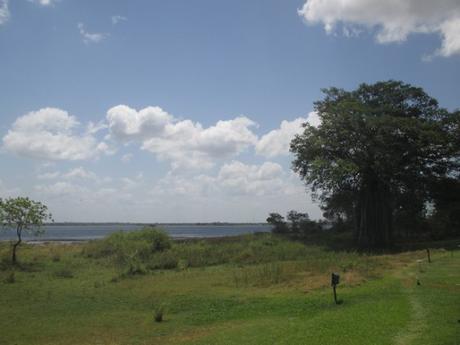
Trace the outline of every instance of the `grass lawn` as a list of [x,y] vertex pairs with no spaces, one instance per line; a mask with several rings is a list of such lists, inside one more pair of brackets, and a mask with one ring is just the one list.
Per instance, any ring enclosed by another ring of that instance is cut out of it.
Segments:
[[[286,240],[272,241],[270,235],[235,238],[234,245],[255,248],[250,257],[258,251],[265,253],[261,243],[270,243],[270,253],[275,253],[273,246],[281,248],[278,253],[258,262],[237,260],[198,267],[179,265],[174,269],[152,270],[144,274],[129,276],[120,276],[120,269],[107,260],[84,255],[86,245],[66,245],[22,246],[17,254],[23,265],[11,277],[11,268],[4,264],[0,274],[0,344],[269,344],[382,345],[389,344],[460,345],[460,251],[432,250],[432,264],[426,263],[424,250],[388,255],[364,255],[353,252],[335,251],[313,245],[291,244]],[[331,271],[340,272],[342,280],[338,288],[338,297],[344,302],[338,306],[333,303],[329,280]],[[159,308],[164,308],[164,322],[154,322],[154,312]],[[0,255],[5,258],[9,251],[8,244],[1,244]],[[211,245],[230,251],[228,245],[217,242]],[[206,244],[199,244],[201,251],[207,252]],[[282,250],[291,250],[291,254],[282,255]],[[176,244],[183,250],[188,244]],[[292,257],[293,248],[299,252]]]

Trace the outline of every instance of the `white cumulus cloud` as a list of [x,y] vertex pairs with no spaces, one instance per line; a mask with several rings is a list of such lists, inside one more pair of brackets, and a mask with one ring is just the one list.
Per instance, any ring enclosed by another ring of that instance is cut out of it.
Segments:
[[102,153],[108,153],[108,146],[103,142],[98,142],[95,137],[88,134],[79,134],[75,131],[79,128],[79,123],[75,117],[60,109],[54,108],[44,108],[37,111],[31,112],[20,117],[13,123],[12,127],[3,138],[3,147],[8,151],[16,154],[34,158],[49,160],[82,160],[95,158]]
[[220,186],[225,189],[228,193],[241,195],[255,195],[259,196],[263,195],[283,192],[283,191],[288,189],[287,187],[283,169],[279,164],[271,162],[265,162],[260,165],[250,165],[237,161],[233,161],[233,162],[223,165],[219,172],[217,180]]
[[8,6],[8,0],[0,0],[0,25],[4,24],[9,20],[10,16],[10,14]]
[[240,153],[257,142],[257,137],[250,129],[256,124],[246,117],[241,116],[231,120],[218,121],[215,125],[205,128],[200,123],[196,123],[190,120],[178,120],[159,107],[148,107],[139,111],[124,105],[119,105],[108,110],[107,120],[111,136],[123,142],[132,141],[141,142],[141,148],[155,154],[160,159],[171,161],[174,168],[185,167],[208,168],[214,165],[214,159],[227,158]]
[[159,195],[172,196],[176,195],[194,198],[214,198],[217,200],[224,200],[230,197],[257,197],[269,195],[279,195],[279,196],[303,193],[303,187],[297,178],[285,172],[281,165],[273,162],[265,162],[259,165],[246,164],[242,162],[234,160],[221,166],[216,175],[197,174],[199,175],[169,173],[162,179],[158,183],[154,189],[154,194]]
[[361,29],[367,28],[376,30],[376,40],[381,43],[403,42],[412,34],[437,34],[441,36],[442,46],[433,54],[447,57],[456,54],[460,54],[460,2],[456,0],[387,0],[383,1],[379,0],[307,0],[298,13],[309,23],[322,23],[327,33],[335,32],[337,26],[342,25],[343,33],[357,32]]
[[166,125],[172,122],[173,116],[169,114],[159,107],[147,107],[139,111],[137,111],[125,105],[118,105],[108,110],[107,115],[107,120],[110,132],[114,138],[121,141],[140,140],[146,139],[160,135],[165,129]]
[[256,152],[261,155],[268,157],[273,157],[281,155],[287,155],[289,152],[290,143],[296,134],[300,134],[303,129],[302,124],[307,123],[315,127],[320,124],[320,120],[316,112],[310,112],[307,118],[298,118],[292,121],[283,120],[279,128],[271,131],[261,137],[256,146]]

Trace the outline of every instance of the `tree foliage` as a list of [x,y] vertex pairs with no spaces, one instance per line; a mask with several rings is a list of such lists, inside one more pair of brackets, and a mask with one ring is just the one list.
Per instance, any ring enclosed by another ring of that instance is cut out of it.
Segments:
[[434,208],[432,216],[430,217],[431,233],[432,237],[435,238],[460,234],[460,179],[449,177],[436,182],[431,188],[430,192],[433,208]]
[[266,220],[269,224],[273,225],[273,232],[281,234],[289,232],[289,229],[285,221],[284,217],[277,213],[270,213],[268,218]]
[[[325,209],[353,218],[358,242],[364,247],[387,246],[392,242],[395,215],[405,212],[411,217],[422,213],[428,199],[428,186],[435,180],[440,180],[459,169],[459,114],[450,112],[440,107],[435,99],[427,95],[422,89],[397,81],[385,81],[371,85],[363,84],[353,91],[333,88],[323,90],[325,98],[315,103],[315,108],[322,123],[317,128],[305,123],[303,133],[295,137],[291,143],[291,150],[294,154],[293,168],[317,196]],[[348,201],[348,206],[340,202],[340,198]]]
[[268,223],[273,225],[273,233],[288,235],[295,237],[303,237],[321,230],[321,226],[320,223],[310,219],[308,213],[303,213],[293,210],[288,212],[286,217],[287,222],[284,217],[277,213],[270,213],[266,221]]
[[17,236],[17,242],[13,244],[12,257],[12,263],[15,264],[17,260],[16,255],[16,251],[22,240],[22,234],[25,232],[35,235],[42,233],[42,225],[48,220],[52,220],[52,215],[48,212],[48,208],[40,202],[34,201],[26,197],[19,197],[15,198],[9,198],[4,200],[0,199],[0,222],[5,229],[15,231]]
[[291,232],[296,233],[300,232],[304,225],[304,224],[308,223],[309,219],[309,215],[307,213],[303,213],[293,210],[292,210],[287,213],[287,219],[290,223],[291,227]]

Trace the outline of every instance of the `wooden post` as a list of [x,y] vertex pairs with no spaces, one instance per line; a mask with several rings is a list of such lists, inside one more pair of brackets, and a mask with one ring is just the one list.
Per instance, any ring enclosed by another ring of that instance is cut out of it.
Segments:
[[428,263],[431,263],[430,249],[428,247],[426,250],[427,253]]
[[337,301],[336,287],[339,283],[340,281],[340,277],[338,274],[334,273],[332,273],[331,276],[331,285],[333,289],[334,298],[335,304],[339,304],[338,299]]

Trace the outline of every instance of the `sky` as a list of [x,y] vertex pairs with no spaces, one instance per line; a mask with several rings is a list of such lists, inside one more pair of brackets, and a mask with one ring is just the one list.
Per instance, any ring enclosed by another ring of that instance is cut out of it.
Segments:
[[213,0],[0,0],[0,197],[28,196],[47,204],[56,221],[166,222],[263,222],[270,212],[284,213],[291,209],[308,213],[313,220],[321,218],[321,211],[300,179],[291,169],[290,140],[302,130],[302,122],[317,126],[321,123],[314,111],[314,102],[322,98],[321,89],[333,86],[351,90],[360,84],[393,79],[422,87],[444,107],[452,111],[460,106],[460,2],[456,0],[252,0],[217,1]]

